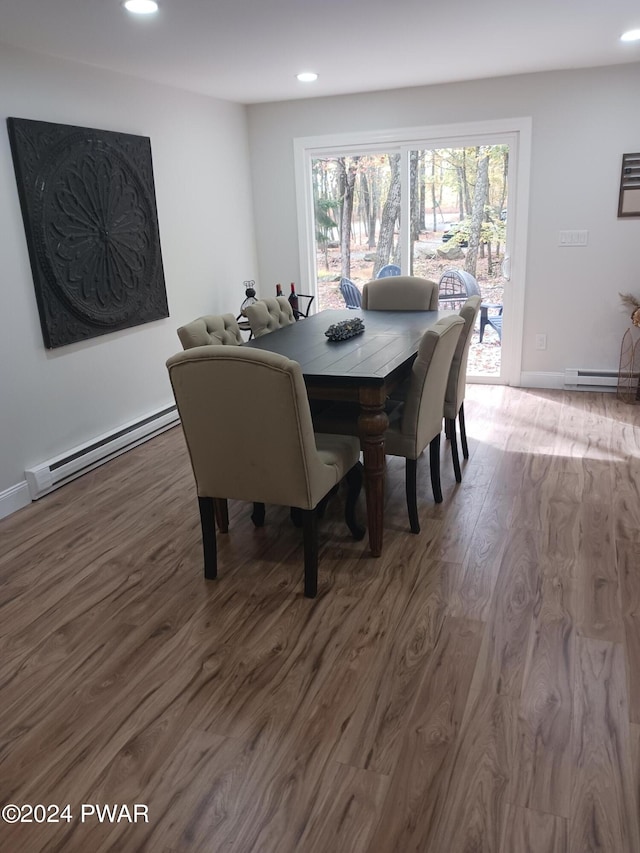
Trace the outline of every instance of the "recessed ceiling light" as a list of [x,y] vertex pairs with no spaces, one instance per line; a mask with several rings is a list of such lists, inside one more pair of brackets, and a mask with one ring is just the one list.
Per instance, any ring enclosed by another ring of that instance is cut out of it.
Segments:
[[152,14],[158,11],[158,3],[153,0],[127,0],[124,4],[125,9],[130,12],[136,14]]
[[318,74],[314,72],[303,72],[296,75],[298,80],[301,82],[313,82],[317,80]]
[[620,41],[628,42],[640,40],[640,29],[633,29],[635,30],[630,30],[624,33],[621,37]]

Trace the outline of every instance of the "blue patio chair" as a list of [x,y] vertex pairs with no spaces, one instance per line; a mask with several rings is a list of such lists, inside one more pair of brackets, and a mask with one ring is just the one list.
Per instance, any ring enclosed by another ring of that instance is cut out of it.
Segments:
[[399,265],[393,264],[387,264],[380,269],[375,278],[381,278],[401,275],[401,269]]
[[350,279],[342,277],[340,283],[340,291],[345,301],[346,307],[349,309],[359,309],[362,303],[360,291]]
[[[502,324],[503,318],[502,316],[503,306],[499,304],[487,303],[483,303],[481,307],[480,321],[479,342],[482,342],[486,325],[490,325],[496,332],[500,341],[502,336]],[[488,309],[498,309],[497,315],[489,315]]]

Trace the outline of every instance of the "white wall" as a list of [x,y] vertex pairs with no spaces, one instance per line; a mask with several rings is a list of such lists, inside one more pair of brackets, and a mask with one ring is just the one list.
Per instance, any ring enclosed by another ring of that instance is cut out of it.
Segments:
[[[618,291],[634,291],[640,298],[640,275],[636,247],[640,240],[640,219],[617,219],[617,209],[622,153],[640,151],[639,63],[613,67],[527,75],[358,95],[254,105],[248,108],[250,142],[260,279],[267,290],[277,281],[300,280],[292,140],[297,137],[461,123],[531,115],[533,127],[525,309],[522,354],[523,378],[549,379],[551,385],[567,367],[617,369],[621,335],[630,323],[619,303]],[[586,249],[558,247],[558,232],[562,229],[588,229],[590,242]],[[548,350],[535,351],[535,333],[547,334]]]
[[246,111],[243,106],[207,98],[95,69],[0,47],[0,108],[3,115],[99,128],[150,136],[163,260],[170,314],[169,318],[50,351],[43,344],[7,132],[0,130],[0,231],[2,246],[0,297],[0,495],[14,492],[24,480],[24,469],[173,401],[164,361],[180,348],[175,328],[204,313],[237,312],[244,295],[242,280],[257,277],[251,190],[249,181]]

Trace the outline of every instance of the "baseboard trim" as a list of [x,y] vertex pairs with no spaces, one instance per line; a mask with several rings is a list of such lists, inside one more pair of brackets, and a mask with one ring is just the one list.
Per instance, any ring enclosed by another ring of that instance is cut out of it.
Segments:
[[558,389],[562,390],[600,392],[605,393],[615,393],[617,389],[616,385],[588,384],[567,384],[566,372],[560,373],[524,372],[520,375],[520,387],[532,388]]
[[7,489],[0,493],[0,519],[7,517],[14,512],[27,506],[31,503],[31,499],[27,483],[24,481]]
[[564,389],[565,385],[565,378],[564,373],[538,372],[522,372],[520,375],[520,387],[531,388]]

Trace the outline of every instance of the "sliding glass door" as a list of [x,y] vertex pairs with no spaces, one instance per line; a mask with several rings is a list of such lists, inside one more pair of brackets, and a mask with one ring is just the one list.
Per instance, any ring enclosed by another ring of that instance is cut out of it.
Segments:
[[[385,143],[344,141],[296,140],[299,214],[301,219],[301,261],[320,309],[345,307],[341,283],[346,279],[360,289],[367,280],[393,272],[425,277],[440,283],[441,309],[459,310],[468,295],[479,293],[483,302],[470,349],[469,375],[478,381],[501,382],[518,380],[520,364],[523,282],[515,286],[510,279],[510,247],[515,235],[514,219],[519,218],[522,236],[526,217],[521,191],[520,212],[516,218],[516,192],[519,131],[486,133],[440,131],[431,138],[427,128],[422,139],[418,131],[387,133]],[[524,247],[517,252],[523,263]],[[521,123],[528,134],[525,120],[513,120]]]

